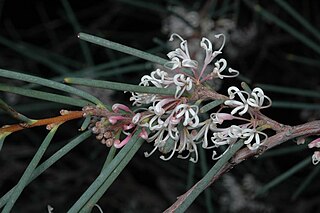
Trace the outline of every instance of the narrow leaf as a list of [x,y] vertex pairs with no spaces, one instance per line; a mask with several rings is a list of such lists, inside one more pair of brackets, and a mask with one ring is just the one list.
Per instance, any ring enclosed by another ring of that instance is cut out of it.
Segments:
[[219,171],[243,145],[243,140],[240,140],[233,145],[215,164],[208,172],[194,187],[192,191],[185,200],[183,200],[181,204],[177,207],[175,212],[185,212],[186,210],[194,201],[208,186],[208,185],[212,179]]
[[129,143],[125,145],[112,161],[110,163],[100,174],[95,180],[81,196],[76,202],[69,210],[68,212],[71,213],[75,212],[79,212],[80,210],[91,198],[104,183],[107,180],[111,173],[116,172],[117,172],[119,164],[127,158],[129,158],[127,156],[131,149],[133,149],[134,145],[137,143],[137,139],[139,134],[141,130],[138,130],[133,136]]
[[95,97],[85,92],[70,86],[43,78],[34,76],[12,71],[0,69],[0,76],[2,77],[14,79],[28,82],[38,84],[43,86],[52,88],[74,94],[78,96],[88,100],[102,107],[104,107],[103,103]]
[[28,183],[28,181],[30,178],[36,167],[40,161],[42,157],[50,143],[53,137],[57,130],[59,125],[55,125],[50,131],[40,146],[38,150],[31,161],[12,193],[7,203],[4,207],[2,213],[9,213],[13,207],[16,201]]
[[[82,142],[86,140],[91,134],[91,130],[87,130],[72,140],[60,149],[54,154],[35,169],[31,176],[28,180],[27,184],[28,184],[34,180],[51,166],[59,160],[68,153],[74,148]],[[0,208],[4,206],[15,189],[15,187],[12,188],[12,189],[8,191],[5,195],[0,198]]]
[[98,45],[102,46],[121,52],[138,57],[149,61],[163,65],[169,60],[167,60],[162,58],[143,51],[133,48],[117,43],[98,37],[84,33],[79,33],[78,36],[81,39]]
[[109,81],[97,80],[82,78],[65,78],[64,80],[66,83],[83,85],[93,87],[122,91],[126,91],[142,93],[162,94],[163,95],[174,95],[175,93],[175,89],[169,88],[146,87],[142,86],[134,85],[130,84],[113,82]]
[[99,200],[104,194],[107,190],[120,174],[133,157],[139,149],[145,140],[141,138],[137,139],[139,140],[134,140],[130,143],[134,143],[133,147],[132,148],[128,153],[126,156],[118,165],[99,188],[96,192],[84,206],[80,211],[82,213],[90,212],[89,211]]
[[0,108],[2,109],[12,117],[20,121],[28,124],[32,124],[35,120],[33,120],[25,116],[20,113],[19,113],[11,107],[5,103],[1,98],[0,101]]
[[89,102],[85,100],[74,98],[69,97],[61,95],[45,92],[29,89],[19,87],[9,86],[1,84],[0,85],[0,91],[3,91],[17,94],[29,97],[48,101],[65,104],[75,106],[81,107],[92,104]]
[[203,113],[208,112],[210,110],[223,103],[225,100],[215,100],[207,104],[200,108],[200,112]]

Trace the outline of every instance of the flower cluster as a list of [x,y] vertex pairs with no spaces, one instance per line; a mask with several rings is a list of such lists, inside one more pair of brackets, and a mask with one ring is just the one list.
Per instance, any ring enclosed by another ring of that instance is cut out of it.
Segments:
[[[264,95],[262,89],[256,88],[249,92],[241,90],[233,86],[228,89],[229,96],[215,113],[211,114],[209,119],[202,121],[200,119],[200,101],[192,99],[192,94],[199,85],[217,78],[222,79],[230,77],[235,77],[240,73],[232,68],[227,69],[227,63],[225,59],[221,58],[217,58],[222,52],[225,41],[225,37],[222,33],[215,36],[216,39],[222,39],[221,46],[214,50],[214,46],[208,38],[202,38],[200,42],[200,46],[204,51],[203,61],[201,63],[193,58],[189,51],[188,41],[184,39],[179,35],[174,32],[168,40],[173,41],[176,37],[180,42],[180,46],[166,55],[171,60],[163,66],[169,71],[158,69],[142,77],[139,85],[148,87],[151,86],[159,88],[175,88],[175,96],[167,96],[156,94],[136,93],[132,93],[131,101],[137,106],[147,105],[148,107],[139,109],[140,120],[136,123],[139,126],[150,130],[147,141],[154,144],[154,149],[149,153],[145,153],[146,157],[158,150],[164,154],[170,153],[166,158],[163,154],[160,159],[168,160],[177,152],[179,158],[186,158],[190,156],[191,161],[196,162],[198,158],[197,144],[202,144],[203,148],[210,149],[225,145],[229,147],[239,139],[244,139],[248,147],[253,150],[262,145],[267,138],[266,134],[262,132],[263,128],[259,126],[259,122],[254,118],[254,110],[259,110],[270,106],[271,102],[270,98]],[[245,123],[243,124],[220,128],[225,125],[224,120],[237,120]],[[216,157],[216,151],[213,151],[213,159],[218,159],[221,155]],[[221,113],[225,109],[231,109],[231,113]],[[243,117],[246,113],[250,116],[250,119]],[[235,114],[239,114],[238,118]]]
[[[203,92],[204,85],[215,79],[222,79],[236,77],[240,72],[227,67],[227,60],[218,57],[222,52],[225,42],[225,36],[221,34],[215,35],[215,40],[221,40],[217,50],[208,38],[201,38],[199,47],[203,49],[203,57],[201,61],[193,58],[189,50],[188,41],[175,33],[170,36],[170,42],[177,38],[180,43],[178,47],[167,54],[169,61],[164,64],[164,70],[158,69],[141,78],[140,86],[162,88],[175,88],[175,94],[167,95],[132,92],[131,100],[138,108],[132,111],[126,106],[119,104],[114,105],[111,112],[106,113],[105,118],[95,124],[93,131],[97,134],[97,138],[102,140],[102,143],[111,144],[111,137],[114,146],[120,148],[127,143],[138,128],[142,128],[141,137],[154,146],[153,150],[145,153],[146,158],[158,150],[164,154],[159,157],[164,160],[170,160],[176,153],[178,158],[189,158],[193,163],[198,161],[198,146],[207,149],[214,149],[212,159],[219,159],[237,140],[242,139],[249,149],[256,150],[267,140],[268,136],[262,131],[266,128],[256,116],[256,112],[271,105],[271,99],[266,96],[261,88],[255,88],[251,90],[245,86],[243,91],[232,85],[228,90],[228,96],[217,93],[214,89],[209,88],[212,93],[220,95],[215,97],[222,98],[220,106],[215,106],[216,110],[209,115],[200,111],[202,101],[217,98],[202,96],[204,100],[198,100],[197,92]],[[218,156],[216,148],[224,146],[223,153]]]

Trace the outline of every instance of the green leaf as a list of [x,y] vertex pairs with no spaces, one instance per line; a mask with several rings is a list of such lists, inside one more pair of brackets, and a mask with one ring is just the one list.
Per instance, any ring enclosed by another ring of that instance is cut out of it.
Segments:
[[[91,134],[91,130],[87,130],[72,140],[60,149],[58,151],[45,161],[36,168],[29,179],[28,178],[27,184],[28,184],[38,177],[40,175],[56,162],[59,160],[68,153],[74,148],[82,142],[86,140]],[[4,206],[15,189],[15,187],[12,188],[12,189],[8,191],[5,195],[1,197],[0,202],[0,208]]]
[[298,152],[302,152],[304,150],[308,148],[307,144],[303,144],[305,145],[294,146],[286,147],[282,148],[272,149],[260,156],[259,157],[258,159],[262,159],[265,160],[264,158],[279,156],[283,155],[290,154]]
[[13,207],[16,201],[28,183],[28,181],[30,178],[36,167],[40,161],[42,157],[50,143],[53,137],[57,130],[59,125],[55,125],[50,131],[42,143],[28,166],[25,171],[18,183],[14,189],[6,204],[3,209],[2,213],[9,213]]
[[223,103],[224,103],[225,100],[215,100],[207,104],[200,108],[200,113],[204,113],[209,111],[210,110]]
[[[201,171],[201,175],[204,176],[205,176],[209,169],[208,168],[207,159],[205,149],[201,149],[203,148],[199,149],[200,161]],[[212,202],[212,190],[210,188],[206,188],[204,192],[206,208],[207,208],[207,212],[214,212],[214,210]]]
[[29,89],[19,87],[9,86],[1,84],[0,85],[0,91],[3,91],[17,94],[29,97],[48,101],[65,104],[75,106],[82,107],[88,105],[92,105],[91,103],[85,100],[74,98],[69,97],[61,95],[50,93],[40,91]]
[[86,86],[95,87],[114,90],[122,91],[126,91],[142,93],[148,93],[166,95],[172,95],[172,97],[175,93],[175,89],[169,88],[165,88],[149,87],[134,85],[130,84],[113,82],[109,81],[97,80],[82,78],[65,78],[64,80],[66,83],[82,85]]
[[143,51],[133,48],[117,43],[98,37],[84,33],[79,33],[78,36],[81,39],[98,45],[102,46],[121,52],[138,57],[158,64],[164,65],[168,60],[162,58]]
[[0,100],[0,108],[2,109],[12,117],[22,122],[29,124],[31,124],[35,122],[35,120],[33,120],[19,113],[11,107],[5,103],[1,98]]
[[[78,33],[81,31],[81,28],[79,23],[68,1],[66,0],[61,0],[63,6],[65,11],[65,13],[71,24],[75,33],[77,34]],[[80,41],[80,45],[82,52],[82,53],[87,64],[87,65],[91,66],[94,64],[93,61],[91,52],[87,43],[83,42]]]
[[5,138],[10,134],[12,134],[10,132],[7,132],[0,134],[0,152],[1,150],[2,149]]
[[205,190],[212,179],[219,171],[243,145],[243,140],[240,140],[233,145],[215,164],[209,171],[194,187],[192,191],[189,195],[177,208],[175,212],[177,213],[181,213],[186,211],[186,210],[194,201],[200,194],[202,192]]
[[[135,153],[143,143],[143,139],[137,140],[138,136],[141,130],[137,130],[135,134],[133,135],[131,139],[121,150],[116,156],[100,174],[95,180],[76,202],[69,210],[68,212],[71,213],[75,212],[79,212],[90,199],[94,195],[100,190],[98,195],[107,188],[114,180],[124,168],[131,159]],[[116,175],[111,177],[113,179],[108,179],[110,175]]]
[[95,104],[105,108],[104,104],[99,100],[95,97],[85,92],[67,85],[53,81],[39,77],[34,76],[16,72],[0,69],[0,76],[2,77],[14,79],[28,82],[38,84],[43,86],[52,88],[66,92],[77,95],[78,96],[88,100]]
[[[89,211],[99,200],[104,194],[107,190],[120,174],[136,153],[144,142],[144,139],[140,138],[138,140],[134,140],[130,143],[134,143],[133,147],[132,148],[128,153],[126,156],[118,165],[104,182],[101,186],[80,211],[80,212],[84,213],[89,212]],[[104,169],[106,170],[109,168],[107,167]],[[116,159],[117,158],[113,159],[116,160]]]

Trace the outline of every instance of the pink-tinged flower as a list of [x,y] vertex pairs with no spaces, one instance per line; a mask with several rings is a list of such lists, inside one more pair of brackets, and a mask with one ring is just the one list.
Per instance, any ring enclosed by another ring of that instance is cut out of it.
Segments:
[[320,138],[318,138],[314,140],[309,143],[308,146],[310,148],[316,148],[314,147],[319,148],[320,148]]
[[116,148],[120,148],[127,144],[132,137],[132,134],[129,134],[125,139],[120,142],[120,140],[118,139],[114,141],[114,147]]
[[133,129],[131,128],[135,127],[135,124],[131,123],[123,125],[122,129],[125,131],[128,130]]
[[210,117],[214,123],[222,124],[225,120],[232,120],[236,118],[231,114],[225,113],[212,113],[210,116]]
[[129,109],[130,108],[122,104],[114,104],[112,107],[113,112],[117,113],[121,110],[123,110],[123,111],[132,113],[133,112]]
[[116,124],[118,121],[127,119],[127,117],[121,116],[111,116],[109,117],[108,118],[109,122],[112,124]]
[[148,138],[148,134],[146,130],[144,129],[146,128],[142,128],[142,130],[139,134],[138,136],[145,140],[149,139]]

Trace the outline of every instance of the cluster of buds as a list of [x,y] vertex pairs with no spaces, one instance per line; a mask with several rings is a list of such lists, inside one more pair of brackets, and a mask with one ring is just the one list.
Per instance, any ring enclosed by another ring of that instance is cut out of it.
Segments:
[[[132,136],[137,130],[137,126],[134,121],[139,119],[139,113],[137,115],[133,112],[126,106],[122,104],[114,104],[112,107],[112,111],[110,112],[105,109],[93,106],[87,106],[83,108],[84,113],[83,115],[84,117],[91,116],[91,123],[90,127],[93,133],[96,134],[96,139],[100,140],[102,144],[104,144],[109,147],[114,146],[117,148],[121,148],[130,140]],[[146,139],[147,135],[145,128],[143,130],[139,135],[139,137]],[[120,140],[120,137],[123,133],[126,137],[122,140]]]
[[[241,138],[250,150],[257,150],[269,137],[262,131],[268,128],[256,115],[259,110],[271,106],[271,99],[265,95],[261,88],[251,89],[245,86],[243,91],[232,85],[228,90],[228,96],[223,95],[210,88],[213,93],[218,94],[214,97],[206,97],[206,93],[202,91],[208,82],[212,80],[236,77],[240,72],[227,67],[226,60],[218,57],[222,52],[226,38],[222,33],[215,36],[221,45],[214,51],[214,46],[208,38],[201,38],[200,47],[204,50],[203,61],[193,59],[189,51],[188,42],[179,35],[174,33],[170,38],[170,42],[176,38],[180,41],[180,46],[166,55],[170,60],[164,66],[164,70],[158,69],[141,78],[140,86],[163,88],[175,88],[175,95],[167,95],[132,92],[131,102],[139,108],[133,111],[126,106],[116,103],[112,108],[112,112],[106,112],[103,119],[96,123],[92,130],[97,134],[97,138],[107,145],[113,144],[117,148],[124,146],[130,139],[137,128],[143,128],[139,136],[155,146],[150,153],[145,153],[146,158],[157,150],[164,154],[159,157],[164,160],[170,160],[176,153],[178,158],[189,158],[193,163],[198,161],[198,146],[207,149],[214,149],[212,158],[217,159],[224,154],[217,155],[216,147],[225,146],[225,151]],[[201,111],[201,102],[209,99],[222,99],[218,108],[209,115]],[[199,92],[204,93],[199,100]],[[120,141],[122,132],[125,138]]]

